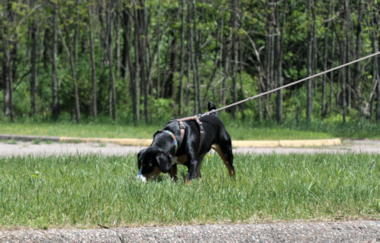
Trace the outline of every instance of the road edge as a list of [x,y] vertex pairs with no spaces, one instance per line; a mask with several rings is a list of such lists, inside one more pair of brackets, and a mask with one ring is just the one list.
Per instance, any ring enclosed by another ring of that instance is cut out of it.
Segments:
[[[148,146],[152,143],[152,139],[134,139],[128,138],[124,139],[116,138],[90,138],[68,137],[41,136],[21,135],[16,135],[0,134],[0,140],[7,140],[30,141],[45,141],[58,142],[77,143],[81,142],[88,143],[86,142],[103,143],[109,143],[126,146]],[[298,147],[317,147],[332,146],[341,145],[341,140],[338,138],[334,138],[330,139],[321,139],[299,140],[232,140],[232,147]]]

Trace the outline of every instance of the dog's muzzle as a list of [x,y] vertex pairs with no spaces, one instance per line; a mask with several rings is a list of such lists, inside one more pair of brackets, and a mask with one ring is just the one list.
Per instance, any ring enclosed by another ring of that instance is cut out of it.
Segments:
[[142,175],[141,171],[142,173],[142,166],[136,177],[137,178],[141,180],[142,182],[146,183],[147,181],[146,177]]

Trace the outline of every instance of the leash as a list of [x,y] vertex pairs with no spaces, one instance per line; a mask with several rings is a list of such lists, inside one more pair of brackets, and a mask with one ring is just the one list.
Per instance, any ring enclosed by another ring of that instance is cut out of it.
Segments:
[[305,81],[322,75],[330,72],[350,65],[361,61],[375,56],[380,54],[380,52],[378,52],[369,55],[341,65],[322,72],[305,78],[277,88],[259,94],[242,100],[228,105],[217,109],[212,110],[202,114],[199,114],[198,117],[202,117],[213,113],[222,110],[232,107],[237,105],[260,97],[277,91],[294,85]]

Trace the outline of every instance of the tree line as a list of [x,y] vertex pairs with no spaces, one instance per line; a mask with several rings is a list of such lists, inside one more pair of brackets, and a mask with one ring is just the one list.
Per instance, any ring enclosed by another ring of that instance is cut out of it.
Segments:
[[[209,99],[222,106],[283,85],[378,51],[380,43],[379,27],[380,23],[380,2],[364,0],[303,1],[287,0],[214,0],[206,1],[184,0],[179,1],[117,0],[0,0],[0,72],[0,96],[3,116],[13,121],[19,116],[44,117],[55,120],[65,116],[79,123],[83,117],[94,118],[103,114],[115,120],[120,116],[128,117],[136,123],[140,121],[151,122],[163,113],[178,117],[202,112]],[[291,117],[299,119],[325,118],[339,114],[345,123],[348,116],[364,116],[373,121],[380,121],[380,107],[379,56],[360,62],[273,94],[268,94],[256,101],[230,108],[227,112],[234,118],[282,121]]]

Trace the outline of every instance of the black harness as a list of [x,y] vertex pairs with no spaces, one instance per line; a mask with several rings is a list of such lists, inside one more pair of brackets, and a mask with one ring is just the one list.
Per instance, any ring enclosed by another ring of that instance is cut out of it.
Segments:
[[178,140],[172,132],[167,130],[160,130],[155,133],[153,137],[154,137],[159,133],[166,133],[170,135],[173,139],[175,147],[174,157],[181,146],[184,140],[184,139],[186,128],[184,121],[188,121],[195,120],[199,128],[200,134],[200,139],[197,154],[198,156],[201,149],[203,141],[204,133],[203,127],[202,123],[197,115],[196,116],[192,116],[178,119],[174,119],[169,122],[173,122],[175,121],[179,123],[180,131],[180,137],[179,143]]
[[183,122],[186,121],[195,120],[199,127],[200,133],[200,138],[199,145],[197,153],[198,156],[202,146],[204,133],[203,127],[202,123],[197,115],[194,116],[193,116],[177,119],[171,120],[179,122],[180,131],[181,133],[181,139],[179,143],[179,148],[180,148],[184,139],[185,131],[186,127]]

